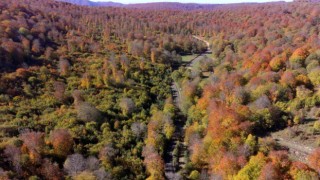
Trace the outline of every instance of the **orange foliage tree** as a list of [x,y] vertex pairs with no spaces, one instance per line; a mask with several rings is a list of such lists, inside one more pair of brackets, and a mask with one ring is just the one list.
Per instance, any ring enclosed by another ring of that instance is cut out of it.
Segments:
[[69,131],[65,129],[58,129],[53,131],[52,131],[50,135],[50,141],[53,146],[55,154],[62,157],[66,157],[69,153],[73,145],[73,139]]

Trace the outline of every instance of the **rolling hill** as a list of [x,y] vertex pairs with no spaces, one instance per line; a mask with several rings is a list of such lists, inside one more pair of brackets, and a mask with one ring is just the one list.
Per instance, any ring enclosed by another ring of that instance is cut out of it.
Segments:
[[118,3],[110,1],[106,2],[95,2],[87,0],[57,0],[60,1],[78,5],[85,6],[91,6],[98,7],[96,6],[109,7],[118,7],[133,8],[137,9],[158,10],[210,10],[222,5],[214,4],[206,4],[188,3],[168,2],[164,2],[146,3],[126,4]]
[[222,5],[216,4],[205,4],[187,3],[169,2],[160,2],[156,3],[147,3],[129,4],[124,6],[124,7],[129,8],[145,9],[152,10],[211,10]]
[[[106,2],[95,2],[88,0],[55,0],[83,6],[100,7],[121,7],[129,9],[133,9],[154,10],[180,10],[184,11],[201,10],[214,10],[214,9],[226,7],[231,8],[236,8],[240,6],[247,5],[254,5],[258,3],[244,3],[222,4],[206,4],[190,3],[168,2],[158,2],[142,3],[124,4],[110,1]],[[275,2],[270,2],[271,4],[278,3],[285,3],[285,1],[279,1]],[[312,2],[314,1],[318,1],[316,0],[312,0]],[[305,1],[309,1],[311,0],[307,0]],[[264,4],[268,4],[270,3],[266,3]]]
[[57,0],[60,1],[65,2],[78,5],[85,6],[100,6],[109,7],[107,6],[114,7],[121,7],[125,5],[121,3],[112,2],[110,1],[108,2],[95,2],[87,0]]

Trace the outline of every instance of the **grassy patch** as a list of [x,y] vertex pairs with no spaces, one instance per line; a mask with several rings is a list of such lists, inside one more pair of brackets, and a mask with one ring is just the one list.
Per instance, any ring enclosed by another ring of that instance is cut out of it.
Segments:
[[272,133],[274,137],[294,142],[297,144],[308,147],[312,147],[315,148],[320,147],[320,133],[316,128],[315,130],[314,125],[316,121],[312,120],[313,121],[308,121],[302,124],[296,125],[283,129],[283,130]]
[[189,62],[198,56],[198,54],[194,54],[192,55],[188,55],[182,56],[182,62]]

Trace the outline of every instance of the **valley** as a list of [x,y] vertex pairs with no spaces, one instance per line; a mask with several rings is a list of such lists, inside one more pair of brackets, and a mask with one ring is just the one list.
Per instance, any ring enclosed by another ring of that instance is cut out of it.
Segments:
[[[183,175],[182,175],[184,167],[186,163],[185,156],[189,154],[186,146],[184,140],[185,130],[185,126],[187,118],[180,112],[181,92],[180,87],[178,87],[176,82],[173,82],[171,86],[171,90],[174,104],[177,110],[176,115],[177,113],[176,119],[174,119],[175,131],[172,138],[168,144],[167,150],[164,157],[165,163],[165,177],[170,180],[174,180],[183,179]],[[197,55],[186,63],[180,64],[183,66],[192,69],[195,61],[199,61],[204,56],[206,56],[206,54],[210,54],[210,43],[196,36],[192,36],[196,39],[203,42],[207,45],[207,51]]]

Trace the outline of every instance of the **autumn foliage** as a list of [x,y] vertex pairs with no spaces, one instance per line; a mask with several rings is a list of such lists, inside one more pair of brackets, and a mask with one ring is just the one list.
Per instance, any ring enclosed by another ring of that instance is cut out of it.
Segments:
[[[0,179],[165,179],[165,163],[169,142],[176,141],[175,133],[185,133],[179,140],[184,151],[175,153],[186,162],[180,176],[187,179],[319,179],[319,149],[315,150],[308,159],[308,164],[293,161],[287,151],[277,145],[276,141],[265,137],[271,132],[297,124],[302,124],[319,117],[318,108],[320,104],[319,86],[320,82],[320,43],[319,39],[320,7],[318,3],[279,2],[256,4],[213,5],[207,7],[199,6],[200,11],[187,8],[195,5],[179,5],[183,8],[169,7],[160,3],[136,8],[96,7],[79,6],[52,0],[1,0],[0,5],[0,163]],[[199,61],[184,67],[186,56],[196,57],[207,50],[207,45],[193,36],[202,38],[209,42],[210,53],[202,55]],[[173,97],[173,80],[176,87],[178,97]],[[318,133],[315,127],[308,132],[314,136]],[[180,119],[183,125],[175,127]]]

